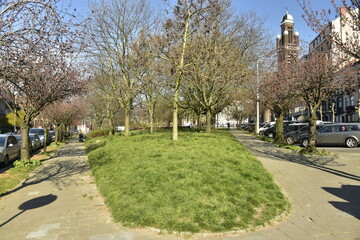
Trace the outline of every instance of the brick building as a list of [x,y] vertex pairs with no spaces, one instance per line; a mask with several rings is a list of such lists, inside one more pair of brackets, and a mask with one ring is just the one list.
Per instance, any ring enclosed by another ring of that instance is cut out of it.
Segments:
[[292,16],[287,11],[286,13],[283,17],[281,23],[281,34],[277,36],[276,41],[278,57],[278,64],[290,63],[293,61],[298,59],[299,45],[299,33],[294,31],[294,20]]

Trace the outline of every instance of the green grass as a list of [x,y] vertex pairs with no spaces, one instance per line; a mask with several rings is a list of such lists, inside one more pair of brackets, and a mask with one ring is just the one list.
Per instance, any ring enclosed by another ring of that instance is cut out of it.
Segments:
[[5,193],[10,190],[16,187],[22,180],[26,178],[30,171],[36,167],[30,166],[26,166],[28,167],[15,168],[11,168],[1,173],[0,174],[0,195]]
[[171,232],[220,232],[253,228],[264,225],[277,216],[287,211],[289,207],[289,203],[271,177],[257,160],[226,130],[209,135],[202,133],[188,132],[180,132],[178,141],[171,140],[171,132],[165,131],[153,135],[142,132],[129,138],[118,136],[96,138],[86,143],[90,147],[89,158],[97,183],[111,210],[114,220],[122,222],[125,226],[140,227],[152,227]]

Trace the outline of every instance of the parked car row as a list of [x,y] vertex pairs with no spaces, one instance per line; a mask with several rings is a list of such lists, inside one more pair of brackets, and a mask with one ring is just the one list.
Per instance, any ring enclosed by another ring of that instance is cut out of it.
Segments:
[[[0,165],[7,166],[10,162],[20,158],[21,148],[21,144],[22,138],[20,133],[15,134],[11,133],[4,134],[0,134]],[[35,152],[44,147],[45,139],[44,135],[45,131],[43,128],[31,128],[29,131],[29,136],[28,140],[29,152],[31,153]],[[51,143],[55,138],[55,134],[48,132],[48,136],[47,145]]]
[[[360,123],[333,123],[335,124],[321,122],[319,121],[316,127],[316,146],[345,146],[351,148],[356,147],[360,145]],[[284,127],[283,129],[285,141],[289,144],[299,144],[305,147],[307,147],[309,143],[308,137],[309,127],[309,123],[304,123],[284,122]],[[271,122],[260,125],[259,134],[272,138],[276,136],[276,128],[275,123]],[[254,132],[255,126],[254,124],[240,125],[240,129],[242,129],[250,132]]]

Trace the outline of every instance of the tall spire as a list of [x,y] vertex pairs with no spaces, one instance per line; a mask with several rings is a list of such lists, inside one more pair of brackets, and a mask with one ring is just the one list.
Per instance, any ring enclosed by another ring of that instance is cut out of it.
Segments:
[[294,31],[294,19],[292,15],[291,16],[287,10],[285,14],[282,18],[281,23],[281,34],[276,37],[278,56],[278,64],[288,63],[292,62],[298,58],[299,42],[299,33]]

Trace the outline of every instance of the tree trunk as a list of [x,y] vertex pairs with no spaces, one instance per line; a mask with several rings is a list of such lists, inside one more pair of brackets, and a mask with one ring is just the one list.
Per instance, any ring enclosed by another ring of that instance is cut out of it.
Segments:
[[124,115],[125,121],[125,128],[124,133],[125,137],[130,137],[130,117],[131,111],[129,107],[125,107],[125,117]]
[[61,139],[61,141],[65,139],[66,136],[64,126],[63,124],[60,125],[60,129],[61,135],[60,133]]
[[209,134],[210,133],[212,132],[212,117],[211,110],[209,109],[207,109],[206,114],[206,128],[205,133]]
[[332,101],[331,106],[332,117],[331,122],[334,123],[335,121],[335,103],[333,102]]
[[60,126],[61,125],[57,124],[55,126],[55,142],[57,143],[61,141],[60,136]]
[[114,129],[115,129],[114,125],[114,121],[113,117],[109,117],[109,136],[110,136],[114,135]]
[[46,152],[47,152],[47,144],[49,136],[48,132],[46,127],[44,125],[44,146],[43,151]]
[[197,132],[199,132],[201,131],[201,125],[200,120],[201,116],[201,112],[199,111],[197,114],[197,126],[196,124],[197,128],[196,126]]
[[29,162],[30,158],[29,145],[29,125],[25,123],[21,123],[21,140],[22,138],[21,147],[21,160],[24,161]]
[[312,107],[309,108],[310,114],[310,116],[308,120],[309,124],[309,132],[308,143],[308,147],[306,148],[306,152],[309,153],[317,153],[318,151],[316,148],[315,143],[316,145],[316,136],[315,138],[316,130],[316,124],[317,118],[316,111],[316,107],[312,108]]
[[178,140],[178,110],[179,92],[179,88],[181,76],[181,73],[176,81],[176,84],[174,96],[173,103],[173,120],[172,124],[173,134],[172,139],[174,140]]
[[154,111],[155,103],[151,102],[148,105],[149,120],[150,126],[150,133],[154,133]]
[[274,142],[277,143],[281,144],[285,144],[286,143],[284,139],[283,129],[284,123],[283,125],[284,117],[284,113],[282,110],[278,112],[278,118],[276,120],[276,134]]
[[[179,92],[180,84],[184,69],[185,63],[185,55],[187,44],[187,40],[189,28],[189,26],[191,18],[191,14],[189,14],[185,22],[184,31],[182,42],[182,52],[180,57],[179,66],[179,74],[176,79],[175,86],[174,98],[173,107],[173,135],[172,139],[174,140],[178,140],[178,112]],[[188,12],[189,13],[189,9]]]

